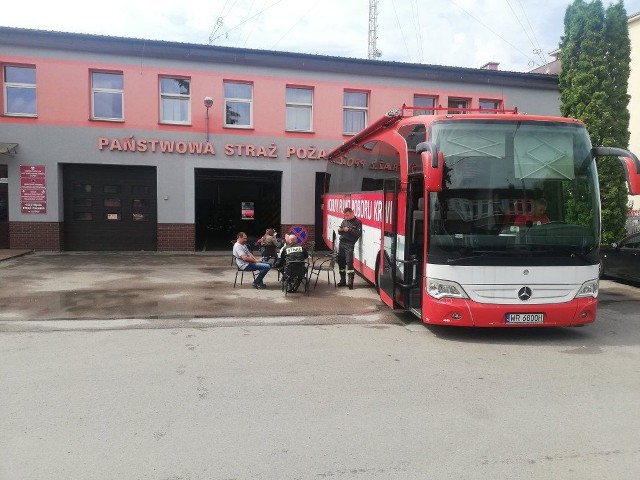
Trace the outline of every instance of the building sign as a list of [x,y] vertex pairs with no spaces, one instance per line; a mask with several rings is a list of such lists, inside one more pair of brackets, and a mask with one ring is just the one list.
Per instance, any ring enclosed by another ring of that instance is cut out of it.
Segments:
[[324,149],[313,146],[300,147],[294,146],[284,147],[283,152],[279,151],[278,146],[273,143],[266,145],[259,144],[227,143],[216,147],[213,142],[183,141],[148,139],[136,139],[132,137],[124,138],[112,138],[100,137],[97,141],[98,151],[152,153],[188,155],[202,155],[215,156],[221,153],[228,157],[265,158],[278,159],[282,153],[286,159],[296,158],[303,160],[325,160],[328,152]]
[[41,165],[37,166],[31,165],[20,165],[21,211],[22,214],[46,214],[46,167]]
[[241,205],[241,216],[242,220],[253,220],[255,212],[254,207],[254,202],[242,202]]

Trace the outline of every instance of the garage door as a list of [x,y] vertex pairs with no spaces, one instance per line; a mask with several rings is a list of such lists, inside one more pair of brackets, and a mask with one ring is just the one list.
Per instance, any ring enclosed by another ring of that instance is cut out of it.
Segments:
[[132,251],[147,250],[152,251],[157,249],[157,222],[156,171],[155,167],[113,166],[109,165],[63,165],[64,189],[64,249],[72,251]]

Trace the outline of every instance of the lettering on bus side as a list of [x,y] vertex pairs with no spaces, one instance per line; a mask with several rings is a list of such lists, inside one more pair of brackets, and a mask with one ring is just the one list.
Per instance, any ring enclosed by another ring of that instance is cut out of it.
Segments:
[[353,209],[355,216],[359,218],[363,223],[372,225],[379,224],[382,220],[383,201],[379,199],[371,198],[344,199],[346,198],[329,198],[327,201],[327,213],[342,216],[344,208],[349,207]]

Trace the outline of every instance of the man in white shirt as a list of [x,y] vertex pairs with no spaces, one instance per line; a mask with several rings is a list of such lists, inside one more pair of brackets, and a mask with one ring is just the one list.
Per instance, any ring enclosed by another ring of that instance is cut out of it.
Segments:
[[259,289],[265,288],[267,286],[263,283],[263,279],[271,267],[270,263],[263,262],[252,254],[249,250],[246,244],[248,238],[245,232],[239,232],[237,236],[237,240],[233,248],[233,254],[240,269],[246,271],[257,271],[259,272],[253,284],[254,288]]

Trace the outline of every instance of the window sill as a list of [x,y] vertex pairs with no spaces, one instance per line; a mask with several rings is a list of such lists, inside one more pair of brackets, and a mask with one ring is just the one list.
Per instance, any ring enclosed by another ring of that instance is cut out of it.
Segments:
[[2,115],[6,117],[19,118],[38,118],[38,114],[15,113],[5,113]]
[[123,123],[126,121],[123,119],[116,119],[96,118],[89,118],[89,121],[96,122],[100,122],[119,123]]
[[247,126],[229,125],[224,125],[223,128],[228,129],[250,130],[254,130],[254,127],[252,126]]
[[309,134],[313,134],[316,132],[312,130],[289,130],[285,129],[285,132],[288,133],[298,133]]
[[186,127],[191,127],[193,126],[191,122],[187,123],[179,122],[177,122],[159,121],[158,124],[159,125],[181,126]]

